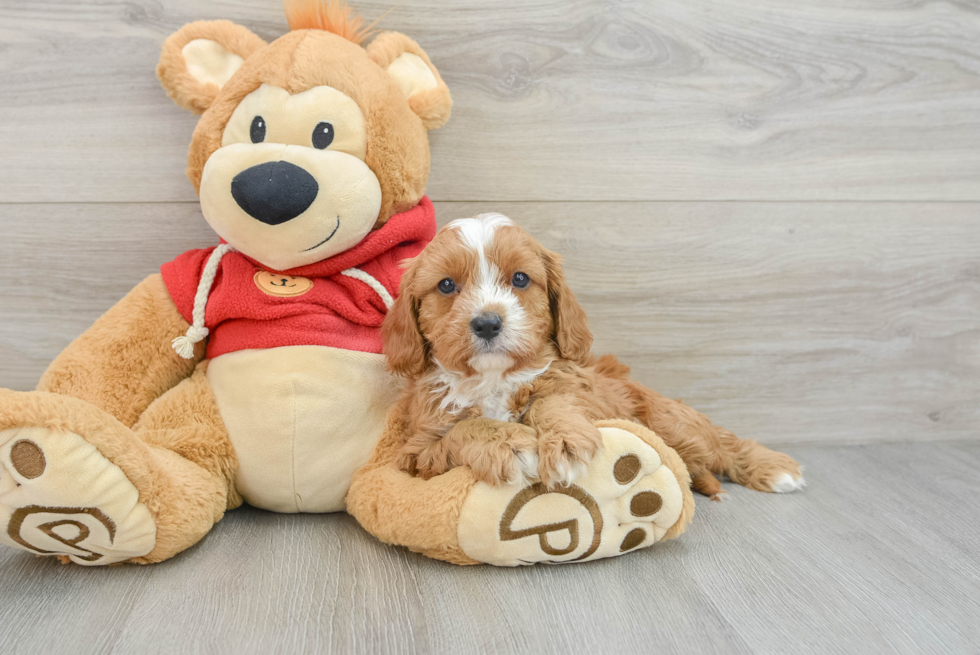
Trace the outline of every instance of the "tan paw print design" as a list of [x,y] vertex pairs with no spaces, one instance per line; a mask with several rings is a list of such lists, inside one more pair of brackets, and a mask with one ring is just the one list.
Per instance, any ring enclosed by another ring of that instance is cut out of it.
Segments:
[[550,489],[541,484],[494,487],[481,483],[475,485],[463,505],[458,531],[459,545],[467,556],[479,561],[501,566],[514,566],[544,562],[559,563],[588,561],[622,554],[660,541],[680,521],[684,507],[684,495],[677,477],[665,463],[656,449],[625,428],[600,427],[603,438],[603,450],[592,460],[585,476],[574,484]]
[[123,473],[93,446],[76,434],[39,427],[27,427],[0,431],[0,542],[39,555],[62,555],[81,565],[101,565],[122,561],[148,553],[154,546],[156,534],[155,524],[147,508],[139,502],[139,494]]

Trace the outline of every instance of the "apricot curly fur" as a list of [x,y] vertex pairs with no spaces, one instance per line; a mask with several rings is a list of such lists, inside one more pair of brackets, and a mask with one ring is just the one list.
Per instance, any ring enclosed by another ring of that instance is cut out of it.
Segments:
[[[518,294],[524,326],[520,344],[508,353],[513,364],[502,376],[548,368],[511,392],[511,420],[531,428],[537,438],[538,475],[545,484],[561,478],[571,465],[588,462],[602,442],[595,422],[616,418],[640,423],[661,437],[680,456],[695,481],[695,490],[716,497],[721,490],[713,473],[758,491],[771,491],[780,475],[800,476],[800,468],[792,458],[751,441],[740,439],[682,402],[665,397],[632,379],[628,367],[609,354],[596,359],[589,352],[592,341],[585,314],[565,280],[560,258],[514,224],[498,228],[486,248],[488,256],[500,271],[523,270],[536,282]],[[463,408],[446,405],[446,378],[453,377],[478,389],[483,375],[470,365],[477,352],[469,333],[470,309],[436,290],[436,281],[446,277],[469,281],[476,278],[479,261],[452,229],[443,229],[425,251],[413,261],[402,280],[400,295],[382,327],[390,369],[409,377],[400,407],[409,426],[397,462],[403,469],[427,479],[463,464],[476,468],[484,482],[504,483],[511,466],[512,453],[525,447],[526,433],[491,430],[473,419],[480,415],[479,403]],[[503,274],[501,284],[506,284],[509,273]]]

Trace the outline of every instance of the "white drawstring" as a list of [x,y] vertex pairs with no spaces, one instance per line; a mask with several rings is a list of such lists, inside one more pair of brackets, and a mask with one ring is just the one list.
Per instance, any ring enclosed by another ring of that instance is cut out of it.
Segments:
[[356,268],[351,268],[341,271],[341,274],[360,281],[371,287],[381,298],[387,309],[390,310],[394,303],[393,299],[386,288],[376,279],[372,276],[364,271]]
[[226,253],[233,250],[232,246],[228,244],[222,244],[215,248],[205,265],[195,296],[192,314],[192,324],[188,329],[185,334],[172,340],[172,347],[181,358],[192,359],[194,355],[194,345],[208,336],[209,331],[205,326],[205,312],[209,294],[221,260]]
[[[204,268],[195,296],[192,314],[192,323],[185,334],[172,340],[172,347],[181,358],[192,359],[194,355],[194,345],[208,336],[209,330],[204,326],[207,301],[222,257],[234,249],[228,243],[217,246],[210,256]],[[362,270],[355,268],[349,268],[340,273],[365,283],[377,293],[388,310],[393,306],[394,300],[385,287],[374,277]]]

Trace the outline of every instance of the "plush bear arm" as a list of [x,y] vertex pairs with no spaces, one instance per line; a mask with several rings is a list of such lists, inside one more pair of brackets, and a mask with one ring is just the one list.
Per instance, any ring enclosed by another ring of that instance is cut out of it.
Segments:
[[204,355],[204,341],[196,345],[194,359],[182,359],[171,347],[172,339],[186,332],[188,325],[174,304],[159,273],[145,279],[64,350],[49,367],[40,380],[38,390],[79,398],[93,404],[131,427],[151,402],[191,374]]

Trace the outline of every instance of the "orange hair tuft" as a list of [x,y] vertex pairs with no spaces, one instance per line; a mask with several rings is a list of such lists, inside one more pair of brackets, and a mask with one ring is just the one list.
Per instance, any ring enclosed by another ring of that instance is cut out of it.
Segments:
[[374,32],[373,27],[376,22],[366,26],[364,19],[342,0],[283,0],[288,25],[290,30],[313,29],[328,31],[359,45]]

